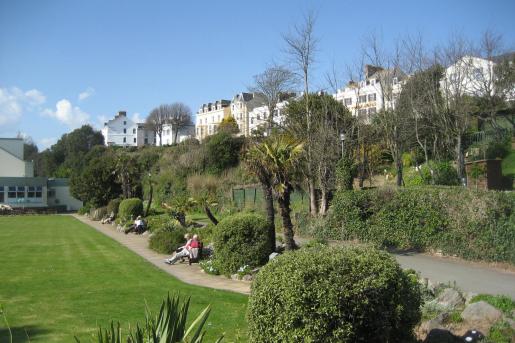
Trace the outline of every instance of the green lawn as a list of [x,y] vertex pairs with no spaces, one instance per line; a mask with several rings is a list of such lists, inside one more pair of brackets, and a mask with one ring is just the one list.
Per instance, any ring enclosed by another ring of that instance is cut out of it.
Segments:
[[[145,300],[153,311],[157,311],[160,303],[167,293],[179,292],[182,296],[191,296],[190,320],[210,303],[213,307],[207,325],[207,342],[224,332],[226,336],[225,342],[245,341],[246,331],[245,316],[247,297],[243,295],[187,285],[175,279],[116,242],[69,216],[20,216],[16,217],[0,217],[0,302],[4,307],[14,338],[14,342],[28,342],[25,329],[32,342],[72,342],[74,334],[83,339],[92,336],[98,325],[107,326],[112,319],[121,323],[124,329],[144,320]],[[8,342],[8,334],[2,318],[0,318],[0,342]]]

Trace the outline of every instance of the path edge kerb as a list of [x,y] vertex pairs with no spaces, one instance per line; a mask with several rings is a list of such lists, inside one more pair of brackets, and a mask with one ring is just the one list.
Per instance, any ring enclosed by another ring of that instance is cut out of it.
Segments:
[[84,216],[76,214],[71,214],[70,216],[112,239],[141,257],[153,265],[184,283],[196,286],[238,293],[248,295],[250,294],[250,284],[249,282],[230,279],[223,276],[217,276],[204,273],[198,265],[178,264],[171,266],[164,263],[163,260],[168,256],[155,252],[148,248],[148,241],[147,236],[131,235],[126,235],[118,231],[111,225],[94,221]]

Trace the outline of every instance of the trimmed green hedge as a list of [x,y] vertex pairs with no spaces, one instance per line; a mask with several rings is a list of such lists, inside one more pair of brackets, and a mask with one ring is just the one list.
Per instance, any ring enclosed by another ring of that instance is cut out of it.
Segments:
[[507,192],[485,191],[476,191],[458,187],[418,187],[398,189],[385,188],[363,191],[337,191],[324,226],[319,224],[313,234],[317,237],[328,239],[348,240],[357,239],[384,247],[425,250],[441,250],[444,254],[455,255],[469,259],[515,262],[515,194]]
[[226,275],[234,273],[241,267],[248,266],[252,268],[263,265],[268,261],[268,257],[272,250],[268,240],[268,232],[266,220],[262,216],[251,213],[240,213],[228,217],[224,219],[214,228],[213,237],[215,262],[219,268],[221,273]]
[[149,248],[157,252],[164,254],[172,254],[178,247],[182,246],[186,242],[184,237],[187,232],[185,229],[179,226],[171,224],[167,224],[166,226],[154,232],[151,236],[149,240]]
[[354,248],[328,247],[317,246],[316,248],[304,248],[278,257],[262,268],[253,283],[248,306],[247,317],[249,325],[249,342],[408,342],[413,340],[413,329],[420,319],[421,295],[417,280],[403,271],[393,257],[388,254],[369,247]]
[[138,198],[129,198],[131,199],[126,199],[121,202],[119,206],[119,218],[123,221],[127,221],[134,220],[138,216],[143,214],[143,205],[142,201]]
[[115,199],[110,200],[107,206],[107,211],[109,216],[112,213],[114,213],[115,218],[118,216],[119,208],[122,201],[122,199],[117,198]]

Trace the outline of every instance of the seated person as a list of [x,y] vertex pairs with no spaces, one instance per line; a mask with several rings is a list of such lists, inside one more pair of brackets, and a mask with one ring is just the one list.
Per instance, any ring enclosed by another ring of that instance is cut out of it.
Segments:
[[126,230],[125,229],[125,234],[127,234],[133,231],[137,234],[141,234],[142,233],[145,231],[145,223],[141,216],[138,216],[132,225]]
[[101,222],[103,224],[110,224],[114,221],[115,217],[115,216],[114,212],[110,212],[112,213],[108,216],[102,219]]
[[199,247],[198,236],[196,235],[193,236],[193,239],[190,239],[190,234],[185,234],[185,238],[187,242],[184,246],[178,248],[176,253],[171,258],[167,259],[164,260],[164,262],[172,265],[173,264],[184,257],[190,256],[191,249]]

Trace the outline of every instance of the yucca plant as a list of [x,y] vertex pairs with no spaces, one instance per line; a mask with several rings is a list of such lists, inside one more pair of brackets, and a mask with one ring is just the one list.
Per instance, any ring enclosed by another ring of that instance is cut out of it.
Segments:
[[[171,297],[168,295],[161,305],[160,310],[158,315],[154,317],[148,308],[146,308],[146,319],[144,329],[137,324],[135,330],[129,330],[125,342],[128,343],[202,343],[205,333],[203,329],[210,312],[210,306],[206,307],[187,329],[186,324],[190,300],[188,297],[182,304],[178,295]],[[105,329],[99,328],[97,335],[97,343],[122,343],[123,341],[120,323],[115,326],[112,322],[109,328]],[[220,342],[224,337],[220,337],[216,342]],[[75,336],[76,342],[80,343],[79,339]]]

